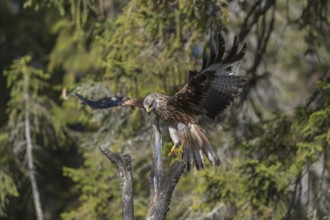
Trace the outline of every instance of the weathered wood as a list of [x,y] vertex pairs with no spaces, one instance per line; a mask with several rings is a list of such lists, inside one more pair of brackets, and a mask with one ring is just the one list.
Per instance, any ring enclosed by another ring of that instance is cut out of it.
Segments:
[[177,161],[170,167],[167,173],[163,178],[163,180],[151,198],[148,211],[147,220],[161,220],[165,219],[166,215],[169,210],[169,206],[170,204],[173,191],[185,169],[185,163],[182,161]]
[[156,190],[159,186],[162,181],[163,170],[162,153],[162,139],[161,132],[159,126],[159,118],[155,117],[153,125],[153,137],[154,141],[153,148],[153,164],[151,168],[150,175],[150,196],[152,197]]
[[[162,138],[159,126],[159,119],[156,117],[153,124],[153,136],[154,140],[153,153],[153,162],[150,174],[150,200],[147,218],[149,220],[160,220],[165,219],[166,215],[169,210],[169,206],[171,201],[171,197],[174,189],[185,169],[185,162],[175,162],[169,169],[166,175],[163,177],[162,148]],[[122,155],[113,153],[105,147],[101,145],[100,149],[103,154],[112,162],[120,173],[122,197],[122,215],[124,220],[131,220],[134,218],[133,203],[133,186],[132,179],[131,160],[130,155]]]
[[113,153],[104,146],[100,146],[100,149],[103,154],[113,163],[119,172],[120,176],[121,183],[122,201],[122,215],[124,220],[133,220],[134,218],[133,196],[133,182],[131,164],[131,159],[130,155],[127,154],[123,155]]
[[162,139],[161,132],[159,126],[159,120],[156,116],[153,125],[153,136],[154,140],[153,153],[153,164],[151,168],[150,177],[150,201],[147,218],[149,220],[160,220],[165,219],[167,212],[168,212],[172,194],[175,187],[185,169],[185,162],[177,162],[172,165],[169,169],[165,177],[163,175],[162,150]]

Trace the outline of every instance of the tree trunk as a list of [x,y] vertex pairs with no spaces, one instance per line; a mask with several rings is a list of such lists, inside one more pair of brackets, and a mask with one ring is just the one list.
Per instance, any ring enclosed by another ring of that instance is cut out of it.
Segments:
[[29,113],[30,109],[29,108],[28,85],[28,76],[25,76],[25,92],[24,96],[25,108],[25,134],[26,144],[27,150],[26,148],[27,153],[28,167],[28,173],[32,188],[32,192],[34,203],[37,219],[38,220],[43,220],[43,214],[41,206],[40,197],[40,196],[36,179],[35,175],[35,171],[33,155],[33,147],[32,143],[31,136]]
[[31,141],[30,127],[30,123],[28,117],[28,113],[26,113],[25,118],[25,135],[27,143],[27,153],[28,167],[29,177],[31,184],[34,203],[36,214],[38,220],[43,220],[43,214],[41,206],[39,190],[38,189],[37,182],[35,176],[35,170],[33,160],[34,162],[33,155],[33,147]]

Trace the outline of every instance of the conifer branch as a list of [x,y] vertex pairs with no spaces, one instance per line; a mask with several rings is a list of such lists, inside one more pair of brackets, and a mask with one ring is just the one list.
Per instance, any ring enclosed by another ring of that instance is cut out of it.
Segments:
[[38,220],[44,220],[42,208],[41,206],[40,195],[35,175],[35,171],[33,153],[33,148],[31,136],[29,113],[30,109],[29,106],[28,85],[28,77],[29,76],[25,75],[25,82],[24,80],[25,86],[24,92],[25,112],[25,123],[24,121],[25,129],[25,135],[27,151],[28,169],[29,177],[31,184],[32,188],[32,192],[34,203],[37,219]]

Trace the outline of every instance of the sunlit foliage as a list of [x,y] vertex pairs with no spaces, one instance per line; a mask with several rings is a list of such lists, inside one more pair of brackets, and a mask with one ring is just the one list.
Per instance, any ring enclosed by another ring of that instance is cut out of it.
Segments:
[[[159,0],[71,0],[28,0],[23,2],[14,0],[0,2],[0,72],[0,151],[0,178],[4,184],[0,184],[0,214],[11,219],[35,219],[29,184],[26,175],[25,140],[22,121],[26,112],[30,114],[37,178],[46,219],[121,219],[119,181],[115,170],[99,152],[98,146],[107,144],[113,151],[132,154],[135,201],[135,219],[145,219],[149,198],[149,172],[152,154],[151,127],[152,117],[146,116],[142,110],[118,109],[95,111],[80,105],[72,92],[78,92],[92,99],[116,95],[143,97],[151,92],[174,93],[186,82],[188,70],[200,69],[202,50],[210,35],[221,30],[229,47],[235,34],[248,43],[248,53],[236,71],[251,78],[239,101],[213,121],[206,118],[199,119],[222,159],[222,166],[217,169],[210,167],[203,171],[195,171],[182,177],[173,196],[167,219],[329,219],[330,200],[329,190],[330,98],[329,36],[330,2],[322,0],[287,1],[283,0],[246,1],[180,0],[167,1]],[[163,153],[165,169],[177,158],[167,157],[171,144],[167,131],[163,129]],[[28,103],[24,97],[27,92],[30,97]]]

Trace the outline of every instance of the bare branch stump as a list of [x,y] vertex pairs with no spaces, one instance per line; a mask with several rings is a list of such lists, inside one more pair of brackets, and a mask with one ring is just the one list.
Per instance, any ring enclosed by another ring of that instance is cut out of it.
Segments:
[[154,141],[153,150],[153,164],[151,168],[150,175],[150,196],[152,197],[156,190],[159,186],[162,181],[163,170],[162,153],[162,139],[161,132],[159,126],[159,118],[155,117],[153,125],[153,137]]
[[162,139],[161,132],[159,126],[159,119],[156,117],[153,124],[153,136],[154,140],[153,153],[153,166],[151,167],[150,178],[150,201],[147,218],[149,220],[160,220],[165,219],[167,212],[168,212],[172,194],[175,187],[185,169],[185,162],[177,162],[172,165],[169,169],[165,177],[163,177],[162,149]]
[[169,169],[166,175],[163,179],[163,180],[151,198],[150,201],[147,218],[149,220],[161,220],[165,219],[166,215],[169,210],[169,206],[170,204],[173,191],[185,169],[185,164],[182,160],[181,162],[178,161],[173,164]]
[[100,149],[103,154],[113,163],[119,172],[120,176],[121,185],[122,199],[122,215],[124,220],[133,220],[134,218],[133,197],[133,182],[131,164],[131,159],[130,155],[127,154],[123,155],[113,153],[104,146],[100,146]]
[[[183,161],[174,163],[169,169],[166,175],[163,177],[162,148],[162,139],[159,124],[159,120],[156,116],[153,126],[153,136],[154,140],[153,153],[153,162],[150,173],[150,202],[147,217],[148,220],[164,220],[169,209],[169,207],[173,191],[185,169],[185,164]],[[133,187],[131,163],[131,158],[129,154],[123,155],[113,153],[104,146],[100,146],[101,151],[116,167],[120,174],[122,198],[122,215],[124,220],[133,220],[134,216],[133,207]]]

